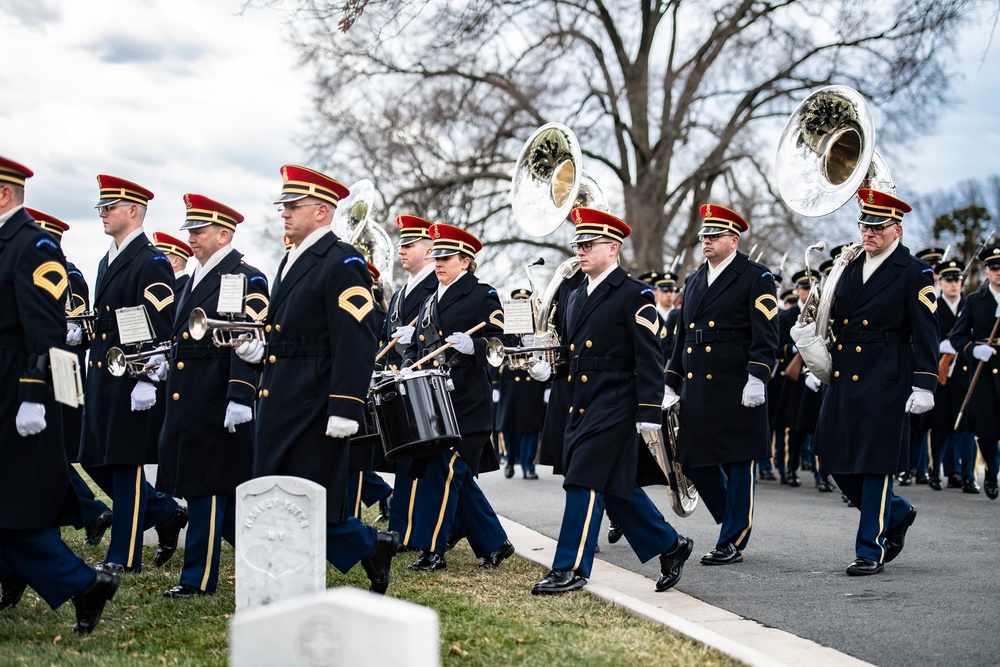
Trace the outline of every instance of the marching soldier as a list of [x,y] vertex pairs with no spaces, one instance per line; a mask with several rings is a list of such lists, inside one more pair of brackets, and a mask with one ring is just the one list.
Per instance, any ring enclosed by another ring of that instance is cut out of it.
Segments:
[[997,338],[998,326],[1000,319],[1000,246],[992,246],[981,251],[978,257],[983,263],[986,280],[981,288],[967,297],[965,306],[960,312],[951,337],[951,343],[961,356],[972,365],[970,369],[982,364],[982,368],[967,408],[969,430],[976,434],[980,451],[986,464],[986,470],[983,488],[988,498],[995,501],[1000,493],[997,476],[1000,471],[1000,357],[996,354],[1000,343]]
[[0,333],[0,459],[0,576],[4,587],[0,610],[15,607],[29,584],[53,610],[72,598],[77,611],[74,632],[89,633],[97,626],[106,604],[114,595],[121,581],[116,574],[95,571],[69,549],[60,537],[59,525],[79,519],[81,511],[71,484],[61,431],[60,411],[56,409],[50,378],[48,350],[64,345],[66,334],[65,308],[67,280],[64,258],[57,243],[34,223],[23,207],[25,180],[34,174],[30,169],[0,156]]
[[[859,225],[864,253],[848,265],[836,287],[833,320],[832,378],[821,407],[815,439],[816,452],[832,474],[841,490],[861,512],[856,542],[856,558],[847,569],[848,576],[877,574],[902,551],[906,531],[915,519],[916,509],[892,492],[893,478],[904,443],[909,414],[928,412],[933,406],[937,374],[938,340],[933,272],[927,264],[911,256],[901,241],[903,215],[912,209],[898,198],[873,189],[858,190],[861,207]],[[815,334],[815,324],[794,327],[792,337],[797,341]]]
[[223,320],[232,315],[217,311],[223,276],[242,276],[246,286],[243,308],[248,320],[259,321],[266,316],[268,305],[267,280],[261,272],[243,261],[243,255],[232,246],[233,237],[244,216],[238,212],[201,194],[184,194],[186,217],[181,229],[189,232],[190,247],[197,262],[193,276],[179,294],[171,335],[170,367],[166,382],[166,413],[159,439],[158,490],[187,500],[189,526],[185,542],[184,561],[179,583],[162,594],[168,598],[188,598],[216,592],[221,541],[235,542],[235,488],[251,477],[253,407],[259,375],[228,347],[214,347],[210,334],[199,340],[192,339],[187,326],[193,309],[201,308],[210,319]]
[[[677,584],[694,542],[677,534],[636,481],[640,433],[659,429],[662,421],[662,352],[659,341],[660,324],[653,300],[653,290],[647,285],[629,277],[617,263],[621,244],[632,230],[622,220],[600,210],[576,207],[570,214],[577,229],[571,247],[576,252],[585,280],[561,306],[566,315],[558,332],[562,343],[570,345],[567,380],[569,406],[564,437],[565,489],[566,501],[552,570],[531,589],[533,594],[561,594],[584,587],[590,577],[601,521],[606,507],[613,515],[637,557],[644,563],[659,555],[661,573],[654,588],[663,592]],[[552,375],[552,365],[543,361],[532,366],[529,372],[538,381],[547,381]]]
[[286,236],[295,245],[282,260],[274,281],[266,321],[267,345],[252,339],[235,349],[240,357],[251,364],[264,363],[258,398],[255,430],[253,476],[290,475],[312,480],[327,489],[327,560],[343,573],[360,561],[370,579],[370,591],[384,594],[389,584],[391,560],[398,546],[398,535],[370,528],[348,514],[347,491],[349,438],[358,431],[366,401],[377,339],[370,313],[373,307],[370,276],[364,258],[330,229],[336,204],[350,193],[341,183],[308,168],[286,164],[281,169],[283,188],[275,203],[280,205]]
[[153,232],[154,246],[163,253],[169,260],[173,269],[175,282],[174,291],[176,295],[181,295],[191,277],[186,271],[187,264],[193,252],[191,247],[179,239],[163,232]]
[[722,525],[715,548],[701,558],[702,565],[721,565],[740,562],[751,534],[756,460],[768,456],[769,434],[765,384],[776,364],[778,303],[771,271],[738,251],[740,235],[750,227],[736,212],[711,203],[700,208],[704,222],[699,234],[706,261],[687,280],[677,340],[666,378],[668,393],[681,394],[678,458],[688,479],[693,483],[716,522]]
[[99,175],[100,199],[96,206],[106,234],[112,237],[110,249],[99,265],[94,304],[96,313],[95,338],[91,345],[86,395],[100,398],[100,402],[90,401],[83,408],[83,430],[79,460],[92,479],[113,501],[112,535],[103,568],[112,573],[141,571],[143,530],[155,526],[160,539],[153,565],[162,566],[175,552],[179,533],[187,522],[187,510],[177,504],[175,500],[155,491],[146,481],[143,465],[157,462],[157,441],[164,414],[161,374],[165,372],[164,357],[150,359],[151,374],[137,378],[112,376],[105,367],[106,354],[113,346],[121,346],[115,311],[128,307],[144,307],[155,342],[166,341],[171,330],[174,310],[173,271],[167,258],[153,247],[146,236],[142,225],[153,193],[140,185],[113,176]]

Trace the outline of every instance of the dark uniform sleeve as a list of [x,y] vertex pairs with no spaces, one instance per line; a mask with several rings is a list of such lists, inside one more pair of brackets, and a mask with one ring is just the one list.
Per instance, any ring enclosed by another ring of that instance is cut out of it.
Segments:
[[[236,355],[234,348],[230,356],[230,376],[227,391],[227,399],[248,406],[253,406],[259,382],[259,372]],[[269,304],[269,291],[267,281],[263,274],[256,272],[247,277],[247,294],[245,298],[245,309],[248,320],[263,321],[266,317]]]
[[647,287],[633,293],[627,312],[632,314],[627,325],[632,337],[635,354],[636,392],[638,402],[635,421],[661,424],[664,377],[662,370],[662,360],[663,352],[659,340],[660,321],[654,305],[652,290]]
[[912,346],[914,357],[914,373],[911,386],[933,391],[937,388],[940,332],[936,314],[937,306],[936,293],[933,283],[933,271],[929,266],[925,266],[912,282],[907,307],[912,329]]
[[959,312],[957,320],[952,330],[950,340],[957,353],[970,362],[976,363],[980,361],[972,355],[976,339],[973,325],[974,321],[973,314],[980,293],[976,292],[968,297]]
[[[680,387],[685,376],[683,360],[683,352],[685,345],[685,340],[687,329],[688,329],[685,314],[685,310],[682,304],[676,319],[676,334],[673,347],[670,358],[667,365],[665,376],[665,384],[679,393]],[[689,282],[692,278],[689,276],[687,280]]]
[[18,395],[21,402],[42,403],[51,396],[50,375],[48,371],[48,352],[51,347],[58,347],[64,342],[66,333],[65,302],[68,283],[64,256],[56,243],[46,234],[40,234],[35,240],[26,245],[19,258],[15,283],[18,318],[25,332],[24,344],[29,353],[28,364],[20,378]]
[[[772,274],[765,269],[753,283],[750,291],[748,306],[750,310],[751,338],[748,354],[747,373],[766,383],[775,367],[778,342],[778,303]],[[754,270],[752,263],[748,271]]]
[[377,336],[370,313],[374,307],[370,275],[363,259],[356,253],[347,256],[329,272],[326,285],[327,321],[330,343],[331,369],[328,397],[328,415],[341,417],[361,423],[372,372]]

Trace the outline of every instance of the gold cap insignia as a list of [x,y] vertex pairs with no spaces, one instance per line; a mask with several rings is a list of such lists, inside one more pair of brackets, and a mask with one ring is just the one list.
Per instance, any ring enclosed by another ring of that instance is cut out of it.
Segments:
[[287,183],[288,181],[287,167],[282,167],[281,171],[282,177],[284,183]]
[[867,202],[870,204],[874,203],[874,200],[873,191],[869,190],[867,197]]
[[402,230],[404,226],[402,220],[398,218],[397,217],[396,223],[397,221],[397,227],[401,230]]
[[712,205],[706,205],[706,208],[705,217],[712,217],[711,206]]
[[434,238],[436,239],[440,239],[441,237],[440,231],[439,227],[435,225],[434,228]]
[[187,208],[189,209],[193,207],[189,194],[185,194],[184,196],[184,200]]

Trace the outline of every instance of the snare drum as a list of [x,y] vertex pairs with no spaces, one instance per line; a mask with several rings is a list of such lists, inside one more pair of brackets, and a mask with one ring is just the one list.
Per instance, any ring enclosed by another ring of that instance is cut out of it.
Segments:
[[458,445],[462,441],[449,391],[450,379],[447,372],[439,369],[430,369],[391,377],[373,387],[370,391],[370,401],[374,410],[376,426],[379,431],[387,462],[430,455]]
[[381,446],[381,439],[375,419],[374,414],[374,410],[371,399],[371,389],[395,375],[390,371],[374,371],[371,379],[369,391],[369,396],[364,409],[364,419],[357,434],[351,437],[350,441],[350,445],[360,447],[372,445],[377,445]]

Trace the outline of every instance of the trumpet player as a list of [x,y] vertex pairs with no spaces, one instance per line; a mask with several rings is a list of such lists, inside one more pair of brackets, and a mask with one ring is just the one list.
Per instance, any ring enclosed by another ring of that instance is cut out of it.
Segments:
[[174,293],[179,296],[183,291],[191,277],[186,271],[187,264],[193,253],[191,246],[179,239],[163,232],[153,232],[153,239],[155,247],[163,253],[168,259],[174,272]]
[[171,328],[174,309],[173,270],[167,258],[153,247],[144,231],[143,222],[153,193],[144,187],[116,176],[98,175],[100,198],[96,206],[106,235],[113,237],[108,252],[99,264],[94,306],[97,316],[87,373],[86,395],[90,398],[83,408],[83,429],[79,459],[85,470],[113,502],[112,536],[102,568],[111,573],[138,572],[142,569],[142,531],[155,526],[160,539],[153,563],[161,567],[175,552],[179,533],[187,521],[187,511],[173,499],[155,491],[146,481],[143,464],[157,462],[157,439],[164,415],[162,378],[165,373],[165,357],[158,355],[150,359],[150,367],[158,370],[138,378],[112,376],[103,365],[110,348],[120,344],[115,312],[120,308],[143,306],[148,316],[154,340],[164,340]]
[[246,290],[243,307],[248,320],[258,321],[267,316],[268,288],[264,274],[244,261],[243,255],[232,246],[233,237],[244,216],[228,206],[199,194],[184,194],[185,221],[181,229],[189,233],[189,244],[197,263],[188,286],[179,292],[171,334],[172,345],[166,382],[166,412],[159,438],[159,465],[156,486],[162,492],[187,499],[189,523],[179,583],[162,594],[168,598],[189,598],[216,592],[222,539],[235,544],[235,488],[251,476],[253,407],[259,375],[229,347],[215,347],[210,336],[195,341],[188,332],[189,317],[195,308],[201,308],[210,318],[221,320],[227,317],[217,311],[223,276],[244,276]]

